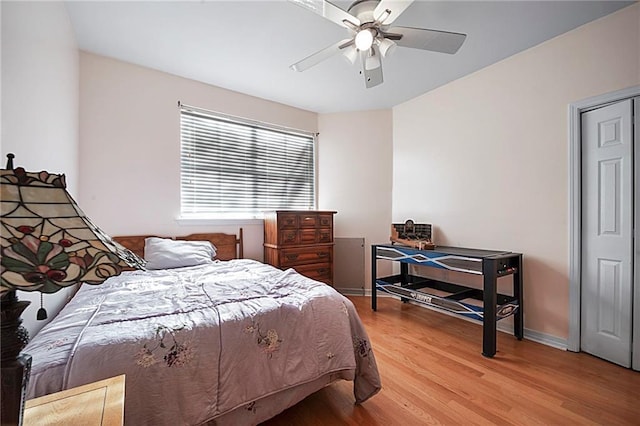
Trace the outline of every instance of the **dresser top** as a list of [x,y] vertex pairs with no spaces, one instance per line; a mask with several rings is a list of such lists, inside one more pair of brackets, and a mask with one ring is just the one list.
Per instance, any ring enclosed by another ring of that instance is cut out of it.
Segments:
[[330,214],[334,214],[338,213],[336,211],[320,210],[276,210],[272,211],[266,211],[265,213],[295,213],[313,213]]

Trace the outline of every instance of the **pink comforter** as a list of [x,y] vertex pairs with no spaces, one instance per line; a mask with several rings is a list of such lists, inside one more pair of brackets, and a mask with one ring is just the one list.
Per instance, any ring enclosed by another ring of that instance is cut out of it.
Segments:
[[[34,357],[28,392],[30,398],[126,373],[125,422],[131,425],[197,425],[215,418],[232,418],[234,423],[255,424],[288,407],[315,389],[311,384],[343,378],[353,379],[355,400],[361,403],[381,389],[375,360],[367,335],[351,302],[327,285],[308,279],[291,270],[284,271],[250,260],[236,260],[173,270],[127,272],[98,286],[84,285],[59,315],[38,334],[23,351]],[[288,395],[279,402],[277,396],[284,391]]]

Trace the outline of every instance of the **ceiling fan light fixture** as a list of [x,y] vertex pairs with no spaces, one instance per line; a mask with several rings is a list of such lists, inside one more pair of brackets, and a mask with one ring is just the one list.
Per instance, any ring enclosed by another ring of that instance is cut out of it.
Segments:
[[386,57],[387,55],[392,53],[395,50],[396,44],[395,42],[386,38],[379,38],[376,40],[382,57]]
[[358,56],[358,51],[356,47],[352,44],[344,49],[343,52],[344,57],[353,65],[355,62]]
[[375,69],[380,68],[381,64],[379,55],[372,54],[372,55],[366,57],[365,60],[365,66],[364,66],[366,70],[371,70]]
[[355,44],[357,49],[361,51],[365,51],[371,48],[374,40],[374,36],[373,32],[369,29],[363,29],[358,32],[355,37]]
[[382,24],[391,14],[391,11],[388,9],[384,9],[376,19],[376,21],[377,21]]

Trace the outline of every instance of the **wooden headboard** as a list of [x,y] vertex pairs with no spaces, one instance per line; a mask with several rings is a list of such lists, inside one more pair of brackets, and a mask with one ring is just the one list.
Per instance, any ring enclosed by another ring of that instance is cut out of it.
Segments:
[[[170,237],[162,237],[176,240],[201,241],[210,241],[216,248],[216,259],[224,260],[239,259],[243,258],[243,231],[240,227],[238,236],[232,234],[218,233],[203,233],[191,234],[186,236]],[[116,241],[141,257],[144,257],[144,253],[145,239],[149,237],[159,237],[156,235],[139,235],[137,236],[121,236],[111,237]]]

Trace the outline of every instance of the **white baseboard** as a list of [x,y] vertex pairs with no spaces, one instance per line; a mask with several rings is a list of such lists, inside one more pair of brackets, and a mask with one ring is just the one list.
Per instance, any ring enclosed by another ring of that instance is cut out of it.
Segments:
[[340,288],[334,287],[338,292],[344,295],[357,296],[365,296],[365,292],[364,289],[360,288]]
[[[567,339],[562,338],[537,331],[525,328],[524,331],[524,338],[526,339],[562,350],[567,350],[568,344]],[[411,303],[421,307],[471,322],[478,323],[478,321],[440,309],[420,304],[415,302],[409,301]],[[504,332],[513,335],[513,327],[510,323],[502,322],[497,322],[497,331]],[[378,292],[377,297],[388,297],[398,299],[400,298],[386,293],[382,293]],[[371,289],[365,289],[365,296],[371,297]],[[362,294],[352,294],[356,296],[362,296]]]
[[[524,338],[539,343],[556,348],[556,349],[565,350],[566,352],[568,343],[566,339],[533,330],[525,328],[524,331]],[[496,328],[500,331],[506,332],[513,335],[513,327],[509,324],[505,323],[504,325],[498,322],[498,327]]]

